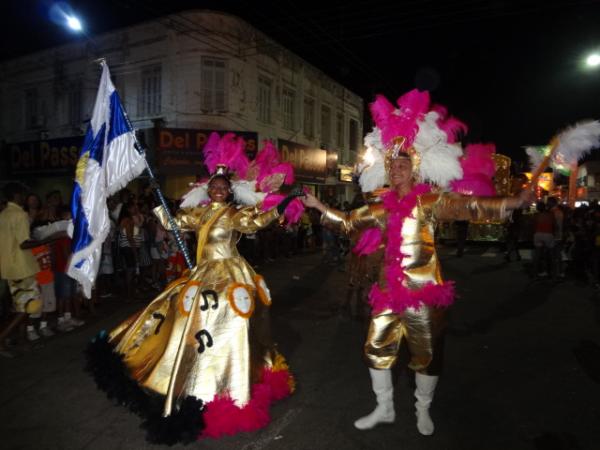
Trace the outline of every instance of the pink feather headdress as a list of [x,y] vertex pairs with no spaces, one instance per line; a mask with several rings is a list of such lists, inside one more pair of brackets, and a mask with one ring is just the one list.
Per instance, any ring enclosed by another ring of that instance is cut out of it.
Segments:
[[279,175],[283,184],[290,185],[295,182],[293,167],[290,163],[280,161],[279,153],[277,149],[270,140],[264,140],[262,149],[259,152],[254,162],[258,171],[256,180],[258,186],[261,191],[265,191],[267,183],[262,183],[274,175]]
[[451,187],[453,191],[468,195],[491,196],[496,195],[493,179],[496,169],[493,157],[495,153],[495,146],[492,142],[487,144],[480,143],[476,144],[469,144],[465,150],[465,156],[460,160],[463,171],[463,178],[451,182]]
[[[459,133],[465,133],[468,127],[456,118],[448,116],[447,109],[439,105],[430,106],[430,93],[414,89],[398,98],[396,107],[382,95],[377,95],[370,108],[376,127],[380,132],[381,151],[383,158],[375,158],[378,163],[383,159],[385,168],[389,168],[390,162],[402,153],[410,157],[414,176],[417,181],[432,183],[446,189],[452,180],[460,179],[463,175],[459,159],[462,154],[462,148],[457,142]],[[386,176],[379,164],[373,164],[375,171],[373,177],[369,177],[369,167],[364,167],[361,176],[364,180],[369,179],[369,183],[360,183],[370,187],[383,185],[384,179],[377,182],[371,178]]]
[[468,126],[464,122],[453,116],[448,116],[448,112],[445,106],[438,104],[434,104],[431,109],[431,111],[437,112],[439,117],[437,121],[438,127],[445,132],[449,143],[457,143],[459,135],[465,135],[468,131]]
[[374,121],[376,125],[381,131],[381,136],[382,142],[385,147],[389,147],[393,145],[396,138],[401,137],[405,138],[403,152],[411,146],[419,129],[418,120],[422,119],[428,110],[430,101],[429,93],[426,91],[421,92],[416,89],[413,89],[400,97],[397,101],[398,109],[382,95],[377,95],[375,100],[370,106],[370,110]]
[[209,138],[203,149],[204,160],[210,174],[215,175],[217,171],[222,170],[235,173],[240,178],[244,178],[248,169],[249,161],[245,153],[245,141],[240,137],[236,137],[234,133],[227,133],[221,138],[217,132],[212,132]]

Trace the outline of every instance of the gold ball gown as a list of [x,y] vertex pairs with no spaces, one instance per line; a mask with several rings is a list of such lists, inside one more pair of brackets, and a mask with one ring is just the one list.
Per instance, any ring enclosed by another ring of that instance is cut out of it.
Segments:
[[[237,207],[230,204],[213,202],[207,205],[181,211],[174,219],[182,231],[195,231],[198,239],[196,266],[182,277],[174,281],[144,309],[126,320],[110,332],[98,335],[88,348],[88,370],[92,372],[100,389],[144,417],[149,440],[162,443],[189,442],[199,436],[214,437],[259,429],[270,423],[269,407],[272,402],[285,397],[293,391],[294,382],[283,357],[276,349],[271,339],[269,318],[270,292],[264,281],[238,252],[236,245],[241,233],[253,233],[279,218],[276,207],[264,213],[257,207]],[[159,207],[154,210],[164,227],[170,228],[164,211]]]

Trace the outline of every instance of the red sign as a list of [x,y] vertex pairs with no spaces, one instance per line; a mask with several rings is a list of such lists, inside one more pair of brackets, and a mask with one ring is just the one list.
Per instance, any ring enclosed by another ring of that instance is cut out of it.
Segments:
[[8,171],[10,176],[25,176],[42,175],[59,176],[70,175],[74,173],[76,165],[83,142],[83,136],[71,137],[47,140],[8,144]]
[[[202,151],[211,133],[215,131],[222,136],[230,131],[216,130],[203,130],[171,128],[164,128],[158,130],[156,138],[156,159],[158,167],[161,173],[166,174],[195,175],[201,176],[206,174]],[[257,133],[244,131],[231,131],[245,140],[246,144],[246,153],[251,160],[254,159],[257,149]]]
[[286,162],[290,162],[293,166],[296,179],[299,181],[314,183],[324,183],[327,175],[327,154],[326,150],[316,148],[312,148],[305,145],[296,143],[289,141],[278,139],[278,145],[281,155],[281,159]]

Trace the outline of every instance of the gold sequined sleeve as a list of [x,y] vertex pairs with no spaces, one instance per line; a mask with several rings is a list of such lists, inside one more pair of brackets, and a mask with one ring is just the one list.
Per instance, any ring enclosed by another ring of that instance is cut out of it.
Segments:
[[502,221],[506,220],[510,217],[512,210],[507,208],[510,204],[512,198],[508,197],[486,197],[466,196],[458,194],[446,194],[432,194],[423,196],[421,200],[424,206],[430,206],[434,217],[438,220],[447,221],[459,220],[478,221]]
[[279,218],[279,214],[276,207],[273,208],[263,213],[258,207],[245,207],[236,212],[232,218],[232,225],[234,229],[241,233],[250,234],[268,226],[275,220]]
[[[197,227],[197,215],[191,214],[191,210],[187,209],[179,210],[174,218],[175,222],[179,228],[183,231],[194,231]],[[159,206],[155,208],[154,207],[153,212],[160,222],[163,227],[167,230],[172,230],[168,220],[167,215],[164,210],[163,206]]]
[[380,225],[381,214],[378,214],[378,209],[366,205],[362,207],[351,211],[347,213],[345,212],[329,208],[322,214],[321,221],[322,225],[339,233],[349,235],[367,228],[375,227]]

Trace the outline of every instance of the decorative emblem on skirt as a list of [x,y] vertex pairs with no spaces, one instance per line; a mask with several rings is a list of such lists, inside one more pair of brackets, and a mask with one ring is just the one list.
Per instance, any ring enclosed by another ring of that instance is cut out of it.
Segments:
[[194,300],[195,296],[200,294],[199,293],[201,283],[197,281],[189,281],[182,289],[179,294],[178,299],[178,307],[181,314],[185,316],[188,316],[191,310]]
[[254,299],[252,292],[253,288],[249,285],[240,283],[232,283],[227,290],[227,297],[231,306],[238,315],[245,318],[250,318],[255,308]]
[[270,291],[263,277],[257,274],[254,278],[255,283],[258,297],[265,306],[270,306],[272,302]]
[[180,292],[178,298],[178,306],[181,314],[185,316],[189,315],[195,298],[198,295],[202,296],[199,300],[199,309],[204,312],[210,308],[214,310],[217,309],[219,304],[218,293],[210,288],[199,292],[201,284],[199,281],[189,281]]

